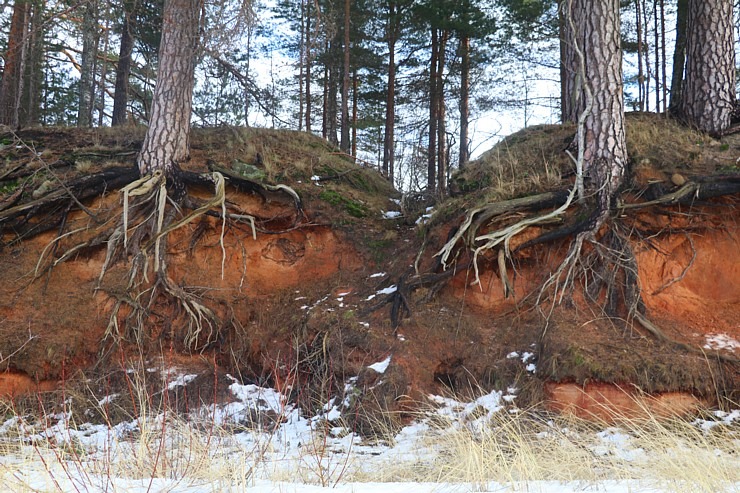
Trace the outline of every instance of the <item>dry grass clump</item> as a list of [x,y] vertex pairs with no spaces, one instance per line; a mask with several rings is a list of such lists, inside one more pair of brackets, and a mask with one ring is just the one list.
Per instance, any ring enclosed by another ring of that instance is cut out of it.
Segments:
[[736,452],[740,443],[740,425],[736,423],[714,427],[709,432],[686,420],[652,417],[625,420],[608,427],[569,416],[546,416],[532,410],[512,413],[501,411],[482,427],[480,422],[458,425],[441,421],[429,438],[426,446],[437,451],[434,461],[421,462],[405,469],[416,473],[408,480],[468,483],[484,486],[491,482],[524,484],[534,481],[548,481],[592,483],[608,480],[636,481],[665,491],[686,492],[708,492],[729,491],[740,482],[740,458]]
[[[573,163],[565,151],[569,148],[575,156],[576,150],[571,145],[575,132],[575,125],[539,125],[526,128],[507,137],[452,177],[450,188],[456,193],[477,192],[477,202],[495,202],[563,187],[561,176],[569,174],[573,169]],[[659,171],[673,171],[687,168],[697,173],[712,173],[725,162],[735,163],[728,143],[719,142],[706,135],[665,116],[651,113],[627,113],[626,118],[626,133],[628,154],[632,163]]]
[[[409,482],[469,484],[481,491],[508,485],[516,490],[543,489],[551,482],[566,482],[587,489],[605,481],[621,481],[637,489],[650,488],[668,492],[729,492],[740,483],[740,424],[719,413],[707,414],[707,421],[670,420],[651,415],[606,425],[565,415],[554,416],[534,410],[464,404],[419,412],[417,421],[399,433],[386,415],[377,417],[376,429],[387,425],[388,434],[372,444],[359,443],[350,433],[353,423],[346,417],[338,420],[312,419],[310,436],[301,435],[302,445],[291,451],[275,446],[286,430],[221,424],[209,411],[185,417],[163,408],[149,408],[150,396],[141,389],[137,416],[127,423],[110,424],[107,432],[74,421],[71,414],[49,414],[36,423],[8,408],[5,423],[0,426],[0,490],[19,492],[44,491],[112,491],[142,488],[155,491],[203,487],[210,491],[244,491],[257,479],[332,486],[349,482]],[[370,447],[379,443],[388,444],[385,448]]]
[[682,124],[675,120],[661,115],[650,113],[628,113],[626,121],[626,134],[628,155],[633,163],[659,170],[694,169],[698,171],[714,171],[715,164],[712,158],[712,152],[720,150],[721,144],[707,135]]
[[524,129],[509,136],[467,166],[452,178],[451,188],[465,192],[485,189],[485,200],[493,202],[510,199],[515,197],[539,192],[558,187],[561,183],[561,175],[571,164],[567,155],[564,151],[575,133],[575,128],[570,125],[539,125]]
[[263,168],[268,180],[272,182],[290,182],[296,180],[309,180],[313,176],[327,177],[341,175],[342,182],[347,183],[355,188],[368,192],[392,192],[392,184],[373,169],[356,162],[323,139],[310,133],[279,129],[248,128],[240,127],[225,127],[216,129],[195,129],[193,133],[192,148],[207,151],[208,157],[217,161],[222,165],[231,165],[236,160]]

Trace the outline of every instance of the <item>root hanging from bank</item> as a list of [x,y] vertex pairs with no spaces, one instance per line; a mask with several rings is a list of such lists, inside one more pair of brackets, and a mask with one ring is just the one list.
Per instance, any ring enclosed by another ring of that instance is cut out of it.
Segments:
[[[57,234],[42,250],[30,276],[30,283],[51,272],[61,263],[101,249],[105,252],[95,290],[110,297],[113,303],[105,333],[106,351],[123,343],[146,344],[152,334],[168,337],[187,350],[202,351],[219,341],[228,323],[220,320],[213,300],[209,300],[206,288],[195,288],[180,284],[168,274],[168,236],[206,216],[215,219],[221,256],[220,265],[222,280],[225,276],[226,260],[225,234],[232,228],[246,229],[255,241],[259,232],[275,234],[301,227],[312,227],[305,219],[302,202],[297,192],[287,185],[269,185],[214,171],[202,174],[176,169],[172,177],[159,170],[140,178],[136,167],[112,167],[64,183],[63,187],[53,188],[24,201],[19,194],[0,204],[0,231],[16,233],[15,242],[55,229]],[[261,219],[226,201],[227,183],[241,191],[258,195],[264,200],[288,198],[294,205],[295,213]],[[110,205],[87,215],[87,222],[68,222],[69,213],[81,209],[78,204],[106,194],[110,190],[119,190],[121,198],[118,206]],[[114,265],[127,264],[123,287],[104,286],[104,279]],[[213,194],[206,200],[189,196],[187,186],[213,190]],[[199,227],[192,232],[191,252],[204,229]]]
[[[183,313],[186,319],[184,332],[179,338],[186,349],[201,351],[217,340],[221,322],[213,311],[204,304],[201,297],[176,284],[168,275],[167,262],[167,238],[168,234],[188,224],[216,206],[221,210],[223,218],[219,241],[222,253],[221,269],[223,274],[226,253],[223,242],[225,231],[225,182],[222,174],[214,172],[211,177],[215,190],[213,198],[183,217],[176,220],[176,215],[181,212],[178,204],[169,197],[166,175],[158,170],[129,184],[121,189],[122,199],[121,223],[108,237],[106,255],[98,280],[99,286],[111,264],[118,259],[132,257],[125,296],[118,296],[105,335],[105,340],[119,343],[127,339],[144,343],[144,332],[152,315],[152,310],[159,298],[163,297],[176,305],[176,311]],[[129,333],[121,333],[118,321],[120,309],[123,304],[127,305],[130,313],[126,316]],[[155,277],[152,283],[149,278],[150,272]]]
[[[733,177],[716,180],[712,177],[701,177],[655,199],[645,202],[623,203],[620,197],[614,199],[614,205],[604,210],[594,205],[574,204],[575,187],[568,192],[551,192],[479,206],[467,212],[461,222],[434,256],[438,262],[431,272],[419,273],[419,261],[428,242],[422,246],[414,266],[396,282],[396,290],[366,311],[374,311],[387,304],[391,305],[390,316],[392,325],[395,330],[405,315],[411,315],[411,293],[421,287],[427,288],[427,296],[433,296],[459,271],[471,268],[475,276],[473,284],[480,286],[479,262],[485,256],[487,265],[496,262],[504,298],[513,295],[513,283],[506,264],[514,264],[517,254],[536,245],[550,244],[570,238],[569,246],[562,261],[538,288],[528,293],[518,293],[517,309],[525,302],[531,302],[543,314],[544,324],[541,339],[545,338],[553,311],[561,304],[576,304],[573,294],[578,290],[586,302],[599,307],[605,317],[681,350],[708,357],[702,349],[675,340],[649,319],[642,298],[638,275],[638,263],[632,246],[636,238],[654,249],[648,237],[666,232],[642,231],[633,225],[628,227],[623,217],[631,210],[697,203],[715,197],[737,194],[740,190],[740,178]],[[544,232],[512,249],[511,241],[532,226],[545,227]],[[710,357],[726,363],[737,364],[740,360],[733,356],[717,353]],[[669,281],[668,285],[680,282],[693,263],[693,259],[678,277]],[[555,209],[542,215],[536,212],[554,205]],[[579,214],[567,214],[572,207],[583,209]],[[689,233],[689,229],[678,229],[670,233]],[[574,218],[564,225],[566,214]],[[562,225],[553,229],[546,226],[558,223]],[[697,253],[692,243],[693,257]]]

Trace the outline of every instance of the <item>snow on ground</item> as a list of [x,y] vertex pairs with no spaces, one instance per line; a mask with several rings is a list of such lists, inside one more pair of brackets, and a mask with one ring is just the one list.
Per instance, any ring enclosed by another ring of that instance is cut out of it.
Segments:
[[[659,482],[637,479],[495,482],[480,479],[469,483],[445,482],[377,482],[378,472],[391,468],[417,468],[438,462],[440,451],[433,447],[434,439],[461,430],[482,438],[496,428],[501,415],[520,416],[516,401],[521,388],[513,384],[466,402],[449,397],[428,395],[429,409],[392,436],[369,444],[353,432],[351,418],[345,417],[359,391],[356,376],[344,381],[344,392],[315,407],[309,416],[278,390],[242,382],[229,375],[232,402],[204,406],[180,420],[171,414],[147,412],[141,417],[113,425],[83,423],[70,412],[46,415],[43,423],[31,422],[29,417],[13,415],[0,425],[0,491],[39,492],[161,492],[183,493],[233,491],[311,493],[315,492],[378,493],[411,492],[425,493],[492,492],[552,492],[649,493],[671,491],[692,491],[675,484],[662,490]],[[649,453],[640,446],[636,436],[614,425],[591,433],[583,446],[596,461],[602,458],[638,465],[648,461]],[[707,435],[720,427],[740,424],[740,409],[731,412],[718,411],[691,424]],[[160,372],[163,388],[171,390],[186,386],[198,376],[171,368],[146,368],[146,373]],[[193,474],[190,465],[199,446],[203,457],[226,472],[214,472],[216,478]],[[535,373],[537,356],[531,349],[510,352],[506,358],[519,360],[525,372]],[[707,347],[733,350],[740,345],[724,333],[707,338]],[[349,291],[325,296],[302,310],[325,309],[335,300],[341,307]],[[554,428],[537,433],[537,439],[584,437]],[[186,464],[180,470],[154,476],[140,472],[156,470],[163,461],[169,465]],[[366,367],[382,375],[394,362],[390,355]],[[96,400],[101,409],[127,397],[113,394]],[[396,284],[378,290],[366,300],[397,291]],[[387,275],[380,271],[368,277],[377,279]],[[368,478],[368,483],[349,480],[358,477]]]
[[[208,406],[191,414],[186,426],[201,429],[216,426],[233,428],[233,434],[213,436],[207,453],[215,463],[230,463],[231,473],[216,478],[160,477],[134,477],[121,465],[102,465],[140,461],[142,450],[134,438],[160,431],[170,425],[162,413],[146,422],[140,419],[111,426],[86,424],[74,426],[70,412],[47,416],[48,427],[31,426],[17,415],[0,424],[0,442],[18,431],[25,445],[0,457],[0,487],[3,491],[152,492],[192,493],[230,491],[312,493],[316,492],[377,493],[413,492],[418,493],[505,492],[519,491],[561,493],[580,492],[625,493],[677,491],[674,487],[666,490],[637,479],[563,482],[545,481],[452,483],[418,482],[345,482],[342,477],[363,472],[371,477],[373,472],[393,464],[420,464],[433,461],[436,452],[427,445],[430,434],[446,432],[432,423],[449,422],[450,431],[459,428],[481,433],[494,422],[497,413],[519,411],[512,403],[519,389],[512,385],[504,391],[494,391],[468,402],[435,395],[428,396],[432,406],[426,414],[404,427],[388,442],[366,443],[350,431],[342,417],[342,410],[350,407],[357,377],[350,378],[345,384],[345,395],[332,398],[313,416],[306,416],[280,392],[252,384],[243,384],[231,376],[230,390],[235,402]],[[634,444],[635,437],[617,427],[609,427],[597,432],[590,446],[593,457],[612,456],[627,463],[643,460],[647,452]],[[707,432],[716,426],[740,421],[740,409],[731,413],[718,411],[708,420],[698,420],[693,424]],[[185,440],[168,439],[163,442],[154,441],[150,454],[155,456],[160,446],[166,450],[193,449]],[[184,385],[191,379],[189,374],[172,374],[169,387]],[[391,356],[368,367],[382,374],[392,363]],[[51,452],[40,447],[39,443],[52,443],[62,451],[74,447],[75,452]],[[279,478],[296,478],[296,468],[303,470],[304,481],[286,481]],[[170,464],[184,459],[185,455],[169,455]],[[526,364],[533,355],[524,352],[520,359]]]
[[733,352],[737,349],[740,349],[740,343],[731,336],[724,333],[718,334],[706,334],[706,342],[704,346],[705,349],[716,350],[725,350]]

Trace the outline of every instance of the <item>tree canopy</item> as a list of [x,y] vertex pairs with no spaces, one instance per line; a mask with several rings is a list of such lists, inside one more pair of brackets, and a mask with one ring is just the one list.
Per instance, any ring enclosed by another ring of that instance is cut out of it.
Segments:
[[[252,125],[315,132],[354,156],[381,169],[401,189],[445,192],[451,171],[515,128],[540,122],[575,121],[582,110],[574,38],[569,37],[573,0],[497,0],[493,2],[432,0],[365,0],[352,2],[287,0],[266,4],[231,0],[205,1],[199,27],[202,49],[192,53],[195,70],[192,124],[197,126]],[[0,121],[11,126],[46,125],[104,126],[114,124],[151,124],[155,82],[162,70],[159,61],[163,0],[92,0],[85,2],[19,0],[5,3],[0,15],[5,34],[0,41],[4,56],[0,98]],[[735,103],[734,17],[732,0],[696,1],[634,0],[620,2],[620,41],[624,55],[622,67],[626,108],[671,113],[704,130],[720,134],[729,126]],[[707,87],[719,76],[722,87]]]

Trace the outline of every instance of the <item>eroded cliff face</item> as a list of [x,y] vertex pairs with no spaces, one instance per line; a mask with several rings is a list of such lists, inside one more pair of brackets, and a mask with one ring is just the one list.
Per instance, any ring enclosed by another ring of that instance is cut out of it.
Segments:
[[[540,320],[523,310],[527,297],[537,296],[541,286],[562,260],[566,249],[563,243],[536,248],[526,254],[515,257],[509,275],[515,294],[506,298],[495,259],[481,258],[480,285],[471,285],[471,272],[459,272],[450,284],[450,295],[465,302],[475,314],[488,314],[499,323],[510,324],[512,331],[529,331],[538,359],[537,372],[543,383],[543,395],[553,409],[573,411],[584,417],[614,418],[616,414],[634,414],[649,410],[660,415],[671,409],[680,414],[716,402],[716,394],[737,395],[738,375],[737,364],[718,364],[717,353],[735,359],[740,346],[740,238],[735,209],[737,200],[730,198],[707,204],[666,208],[660,214],[638,213],[623,219],[633,226],[652,231],[651,237],[634,235],[631,244],[638,270],[638,283],[647,316],[663,331],[670,341],[660,341],[638,324],[625,326],[611,322],[593,304],[585,303],[582,292],[583,285],[577,285],[572,297],[554,307],[548,303],[543,304]],[[542,233],[536,227],[512,241],[512,249]]]
[[[504,296],[496,257],[481,255],[478,285],[472,268],[459,268],[447,284],[423,285],[408,294],[403,285],[416,265],[423,272],[442,273],[434,256],[466,211],[453,209],[446,219],[422,233],[411,216],[388,220],[383,211],[398,208],[388,197],[392,190],[372,184],[368,178],[313,180],[319,174],[338,175],[333,167],[317,158],[313,169],[272,171],[297,190],[303,201],[300,211],[290,198],[228,187],[227,200],[231,206],[260,219],[255,232],[247,222],[223,224],[218,218],[204,216],[169,234],[167,271],[175,285],[197,296],[223,323],[204,332],[204,342],[195,350],[184,348],[181,336],[190,314],[164,297],[126,299],[131,258],[119,258],[100,279],[107,252],[104,242],[55,262],[82,240],[94,237],[95,219],[80,211],[68,215],[64,231],[92,228],[80,237],[51,231],[17,241],[6,230],[0,262],[0,352],[6,372],[0,377],[0,395],[13,397],[58,389],[104,366],[122,373],[132,361],[157,361],[202,373],[240,375],[241,379],[277,386],[289,393],[319,385],[321,392],[340,391],[344,381],[357,376],[359,403],[385,410],[412,411],[428,393],[473,392],[477,389],[513,389],[512,406],[548,402],[552,408],[608,419],[650,408],[655,413],[684,412],[715,403],[718,395],[737,399],[739,368],[717,361],[716,351],[731,358],[739,353],[740,333],[740,237],[736,216],[737,196],[689,206],[665,206],[659,213],[639,211],[621,218],[625,226],[642,232],[630,236],[646,313],[671,340],[659,341],[645,331],[607,319],[596,304],[585,303],[577,287],[571,300],[553,307],[547,301],[538,309],[531,304],[543,282],[564,258],[569,238],[523,250],[507,260],[514,296]],[[117,192],[85,204],[101,218],[121,205]],[[132,303],[146,304],[149,314],[137,323],[143,328],[138,345],[129,329]],[[546,231],[534,226],[512,239],[511,251]],[[213,152],[196,146],[191,169],[202,171]],[[392,362],[382,377],[367,366],[390,357]],[[392,306],[403,316],[399,328],[389,322]],[[207,199],[208,189],[194,192]]]

